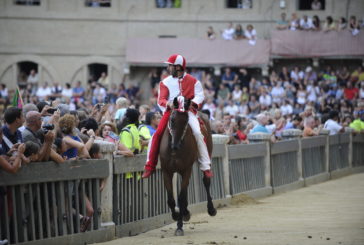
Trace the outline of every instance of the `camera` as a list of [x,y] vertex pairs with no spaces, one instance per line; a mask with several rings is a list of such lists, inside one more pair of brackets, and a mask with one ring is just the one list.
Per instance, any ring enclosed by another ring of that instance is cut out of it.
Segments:
[[55,128],[53,124],[46,124],[42,126],[42,128],[45,134],[49,131],[54,129]]

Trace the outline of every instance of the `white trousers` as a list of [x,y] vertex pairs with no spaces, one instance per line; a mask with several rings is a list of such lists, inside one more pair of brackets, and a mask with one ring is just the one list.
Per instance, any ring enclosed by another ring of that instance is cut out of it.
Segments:
[[194,136],[195,136],[198,148],[198,160],[200,164],[200,168],[202,171],[211,169],[210,163],[211,165],[211,161],[208,152],[206,143],[205,143],[203,134],[201,132],[200,124],[196,115],[193,113],[189,111],[188,114],[189,118],[188,122],[192,130]]

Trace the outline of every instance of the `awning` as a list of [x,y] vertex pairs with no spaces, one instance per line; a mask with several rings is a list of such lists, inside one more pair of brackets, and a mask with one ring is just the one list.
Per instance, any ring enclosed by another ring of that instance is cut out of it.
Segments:
[[214,66],[218,65],[225,66],[260,66],[268,63],[269,59],[270,47],[269,41],[258,39],[256,45],[253,46],[249,44],[247,40],[233,40],[229,41],[223,40],[184,39],[166,38],[162,38],[160,39],[131,39],[127,41],[126,60],[130,65],[144,66],[145,65],[161,65],[170,55],[178,53],[186,57],[187,62],[187,66]]
[[318,32],[312,31],[271,31],[271,46],[272,44],[271,54],[274,55],[294,57],[319,57],[342,56],[364,56],[364,36],[363,29],[357,36],[353,36],[349,30],[324,32],[322,31]]

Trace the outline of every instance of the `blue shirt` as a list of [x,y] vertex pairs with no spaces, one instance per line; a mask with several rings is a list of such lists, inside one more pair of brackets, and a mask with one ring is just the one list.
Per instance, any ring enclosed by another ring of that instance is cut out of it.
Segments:
[[151,125],[147,125],[145,126],[149,129],[151,137],[154,133],[155,133],[156,129],[154,129]]
[[269,133],[269,132],[266,128],[265,126],[259,124],[255,126],[250,132],[251,133],[255,133],[259,132],[264,133]]
[[[11,134],[10,129],[6,126],[8,125],[4,125],[2,128],[3,132],[3,136],[6,136],[12,144],[21,143],[23,143],[22,135],[20,131],[19,132],[18,128],[14,134]],[[6,144],[4,138],[1,143],[2,145],[2,149],[5,153],[9,151],[10,149],[10,147]]]
[[[74,158],[78,156],[78,149],[76,147],[72,147],[74,148],[71,148],[66,151],[62,154],[64,157],[65,155],[67,159],[69,159]],[[69,135],[69,137],[70,137],[74,140],[79,141],[77,142],[81,142],[81,141],[78,136],[73,136]]]

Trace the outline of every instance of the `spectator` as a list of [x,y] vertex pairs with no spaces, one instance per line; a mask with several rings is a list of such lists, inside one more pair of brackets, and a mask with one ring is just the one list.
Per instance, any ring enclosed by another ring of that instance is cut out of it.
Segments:
[[281,18],[278,22],[277,20],[277,24],[276,29],[279,30],[287,30],[289,26],[288,20],[287,22],[286,17],[286,13],[281,13]]
[[122,129],[120,133],[120,142],[123,144],[130,150],[135,154],[139,153],[141,149],[140,141],[140,137],[138,129],[139,123],[139,113],[137,110],[129,108],[126,112],[122,124]]
[[[120,142],[120,138],[119,137],[116,133],[116,126],[112,123],[108,121],[106,121],[100,126],[100,130],[99,130],[102,140],[115,144],[117,147],[115,154],[120,155],[122,155],[130,157],[134,156],[133,152],[132,152],[124,145]],[[90,154],[91,158],[93,157]]]
[[62,92],[62,96],[65,100],[70,99],[71,99],[73,92],[73,88],[72,90],[71,85],[70,83],[66,83],[66,86],[67,87],[63,88]]
[[302,127],[302,123],[303,119],[299,115],[295,115],[292,120],[293,121],[288,121],[285,126],[284,129],[301,129]]
[[320,1],[318,0],[313,0],[311,4],[311,9],[314,10],[322,10],[322,6]]
[[269,132],[265,126],[268,124],[268,117],[264,114],[260,114],[256,116],[257,123],[259,123],[249,132],[252,133],[258,133],[256,132],[263,133],[269,133]]
[[347,85],[345,89],[344,90],[344,98],[351,101],[357,98],[358,96],[359,91],[358,88],[354,87],[353,88],[352,82],[348,81],[350,82],[347,82]]
[[302,135],[304,138],[309,137],[315,136],[319,135],[319,131],[313,129],[315,125],[315,121],[313,117],[309,117],[305,119],[304,126],[303,134]]
[[321,30],[320,19],[317,15],[314,15],[312,20],[313,28],[314,31],[319,31]]
[[90,137],[86,144],[82,143],[82,140],[74,133],[75,129],[75,116],[67,114],[60,118],[59,123],[59,127],[63,136],[62,140],[65,145],[65,151],[62,155],[67,159],[72,160],[79,158],[90,158],[88,151],[92,145],[95,138],[95,134],[92,129],[86,132]]
[[292,105],[291,105],[289,100],[285,99],[283,99],[283,103],[280,108],[281,111],[283,116],[287,116],[292,114],[293,113],[293,109]]
[[[279,74],[279,78],[284,82],[289,82],[291,80],[290,75],[286,66],[283,66],[281,72]],[[273,80],[272,81],[273,83]]]
[[30,73],[27,79],[27,83],[31,84],[32,88],[32,91],[34,94],[37,89],[39,81],[39,79],[38,75],[34,69],[33,68],[30,72]]
[[249,44],[251,45],[255,45],[256,43],[257,37],[257,33],[253,26],[254,25],[249,24],[248,26],[247,24],[247,29],[245,33],[245,37],[249,40]]
[[350,81],[354,83],[358,82],[359,81],[364,81],[364,73],[363,68],[362,66],[358,66],[358,68],[351,74]]
[[282,83],[279,81],[274,84],[275,86],[273,87],[271,92],[272,98],[273,103],[281,104],[282,101],[284,96],[285,96],[285,92],[282,86]]
[[323,31],[327,32],[329,31],[333,31],[337,29],[337,28],[333,19],[331,16],[327,16],[326,21],[324,24],[323,29]]
[[241,24],[237,24],[235,28],[234,37],[235,40],[240,40],[245,39],[244,30],[245,29],[243,29]]
[[[211,98],[207,98],[207,100],[202,107],[202,110],[209,110],[210,112],[210,116],[211,116],[215,115],[216,107],[214,103],[213,104],[213,99]],[[212,117],[208,118],[211,119],[211,118]]]
[[[42,126],[41,115],[39,112],[31,111],[26,114],[25,120],[26,124],[25,130],[22,133],[23,140],[26,144],[26,142],[30,141],[38,145],[40,149],[38,155],[37,162],[49,161],[52,149],[52,145],[55,139],[55,135],[53,131],[46,129],[46,132],[41,130]],[[41,138],[44,139],[44,143],[42,143]],[[63,158],[55,158],[56,160]],[[58,154],[54,151],[53,154]]]
[[156,70],[155,68],[151,70],[148,76],[149,76],[150,81],[150,85],[152,89],[160,82],[160,77],[157,72],[157,68]]
[[209,26],[206,33],[208,41],[209,40],[215,40],[216,38],[216,34],[212,26]]
[[338,112],[333,110],[329,114],[329,119],[325,122],[324,127],[325,129],[329,130],[330,133],[328,134],[333,135],[343,132],[344,132],[344,127],[343,127],[338,123],[339,117],[339,116]]
[[99,103],[103,103],[105,98],[107,94],[105,88],[100,85],[102,84],[98,83],[95,83],[95,87],[92,92],[92,104],[94,105]]
[[233,27],[233,23],[231,22],[229,22],[227,28],[222,31],[221,30],[222,36],[222,38],[225,40],[233,40],[234,35],[235,31],[235,29]]
[[297,103],[301,105],[305,105],[306,104],[306,100],[307,94],[305,87],[303,84],[299,84],[298,86],[297,95],[296,94],[297,98]]
[[240,68],[238,74],[237,73],[238,77],[238,82],[240,82],[241,88],[245,88],[244,87],[248,88],[249,91],[249,83],[251,79],[251,76],[250,76],[245,68]]
[[49,97],[50,101],[51,99],[52,101],[62,97],[62,93],[63,89],[62,86],[60,86],[58,82],[54,82],[53,87],[51,87],[51,96]]
[[227,67],[224,70],[224,72],[221,78],[223,84],[224,84],[228,87],[230,91],[232,91],[236,82],[238,78],[238,77],[235,72],[232,71],[231,68]]
[[310,30],[314,29],[313,23],[311,18],[308,18],[307,14],[306,16],[305,14],[301,20],[300,18],[300,29],[303,30]]
[[115,116],[114,118],[116,123],[120,122],[122,121],[126,111],[129,104],[129,102],[125,97],[121,97],[116,100],[116,106],[117,112],[116,110]]
[[249,100],[248,104],[250,115],[250,117],[253,117],[259,113],[260,113],[260,105],[258,101],[257,100],[255,95],[251,95],[250,98],[250,102]]
[[219,120],[213,120],[211,124],[211,128],[212,134],[224,134],[224,128],[223,123]]
[[102,72],[101,75],[98,80],[97,83],[101,85],[99,86],[105,87],[103,88],[108,88],[109,84],[109,79],[107,74],[105,73],[107,72]]
[[52,93],[51,88],[49,87],[47,82],[44,82],[43,86],[38,88],[36,94],[36,95],[40,101],[44,101],[49,99],[48,98]]
[[267,92],[267,89],[263,87],[261,87],[261,93],[259,97],[259,101],[261,108],[262,111],[266,110],[270,107],[272,103],[272,99],[271,94],[270,96]]
[[84,101],[85,89],[81,86],[81,82],[79,81],[77,81],[75,87],[73,89],[72,99],[75,103],[76,105],[79,104],[79,103]]
[[345,30],[347,27],[347,21],[345,17],[341,17],[340,19],[339,17],[339,21],[337,25],[337,31]]
[[[354,129],[355,132],[360,133],[364,133],[364,112],[360,113],[354,113],[355,119],[354,121],[349,124],[349,127],[353,129]],[[364,103],[362,102],[361,102],[362,104]]]
[[239,113],[239,109],[237,105],[235,104],[233,100],[230,100],[226,103],[229,103],[225,106],[224,111],[224,112],[230,114],[228,115],[234,116],[238,114]]
[[5,103],[8,99],[8,95],[9,97],[7,86],[6,88],[6,84],[2,83],[0,85],[0,98],[5,100]]
[[145,125],[146,125],[149,130],[151,137],[154,134],[157,128],[161,118],[161,116],[159,112],[148,112],[146,115]]
[[217,94],[217,99],[222,102],[227,101],[230,97],[230,91],[228,87],[229,86],[223,83],[221,83]]
[[235,104],[240,104],[241,99],[242,95],[242,89],[241,91],[240,86],[239,84],[235,84],[234,89],[231,94],[232,94],[232,98],[231,98],[233,102],[237,103]]
[[21,109],[13,107],[9,107],[11,108],[7,108],[4,114],[4,120],[6,124],[2,127],[2,148],[5,153],[6,153],[11,149],[12,149],[14,145],[18,144],[23,143],[23,141],[21,133],[18,129],[23,125],[24,121],[24,117]]
[[299,29],[299,20],[296,13],[292,13],[289,27],[289,30],[294,31]]
[[290,74],[291,82],[295,84],[300,84],[304,79],[304,75],[305,75],[303,71],[297,66],[295,66],[293,70],[292,70]]
[[353,36],[355,36],[359,34],[360,27],[358,22],[355,16],[351,16],[349,22],[349,31],[351,32]]

